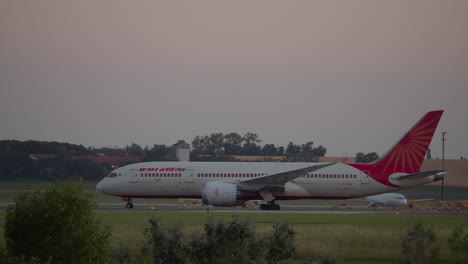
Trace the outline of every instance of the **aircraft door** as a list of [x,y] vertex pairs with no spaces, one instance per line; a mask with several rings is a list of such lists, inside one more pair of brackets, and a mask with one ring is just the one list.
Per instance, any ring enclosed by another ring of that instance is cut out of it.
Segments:
[[194,182],[195,174],[194,170],[190,169],[188,169],[183,172],[183,175],[186,183],[192,183]]
[[369,182],[369,177],[370,171],[363,171],[361,174],[361,183],[364,184],[368,184]]
[[129,175],[129,182],[132,183],[137,183],[138,181],[139,174],[138,169],[131,169]]

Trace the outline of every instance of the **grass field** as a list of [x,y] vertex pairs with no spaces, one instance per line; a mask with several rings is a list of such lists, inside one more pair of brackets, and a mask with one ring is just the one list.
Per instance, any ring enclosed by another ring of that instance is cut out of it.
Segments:
[[[296,240],[299,263],[309,258],[331,254],[338,256],[347,263],[396,263],[400,252],[400,241],[410,226],[420,221],[433,226],[439,236],[442,248],[442,259],[449,263],[449,253],[445,245],[448,237],[454,226],[463,225],[468,230],[468,216],[430,216],[408,215],[335,215],[279,214],[243,213],[242,217],[250,218],[255,224],[258,232],[271,232],[272,225],[277,222],[285,221],[294,224],[297,235]],[[142,234],[144,228],[148,227],[148,218],[153,217],[160,217],[165,224],[169,226],[179,220],[182,224],[186,233],[190,234],[196,230],[202,231],[208,213],[152,212],[105,212],[99,211],[98,216],[104,223],[113,227],[114,245],[124,241],[132,241],[136,251],[143,244],[144,238]],[[233,215],[229,213],[213,213],[215,219],[228,221]]]
[[[455,226],[461,225],[468,231],[468,216],[448,215],[429,216],[417,215],[356,215],[306,214],[265,214],[253,211],[248,213],[242,213],[241,217],[246,217],[254,221],[257,232],[271,232],[273,223],[284,221],[292,223],[297,234],[296,239],[297,256],[293,263],[304,263],[308,260],[314,260],[320,256],[331,254],[339,257],[346,264],[369,263],[398,263],[401,240],[411,226],[420,221],[433,227],[438,236],[442,251],[440,263],[451,263],[449,251],[446,245],[447,239]],[[195,231],[202,231],[208,213],[147,211],[96,211],[97,216],[104,224],[112,227],[112,244],[114,249],[123,244],[130,248],[134,253],[138,254],[145,240],[143,232],[149,225],[148,220],[152,217],[160,217],[165,224],[169,226],[177,221],[181,222],[184,232],[188,235]],[[28,187],[34,189],[45,189],[53,183],[44,182],[0,182],[0,202],[12,202],[18,189]],[[96,202],[121,202],[120,198],[94,193],[95,182],[84,182],[84,189],[92,190]],[[339,204],[344,201],[306,200],[304,201],[282,201],[281,204]],[[135,203],[177,203],[177,200],[138,199]],[[216,219],[223,219],[227,221],[232,217],[231,213],[217,213],[212,213]],[[419,193],[434,193],[439,191],[432,186],[430,188],[420,187]],[[0,227],[0,246],[4,246],[3,229]],[[0,224],[4,221],[5,211],[0,209]],[[459,192],[466,192],[466,188],[453,190]],[[349,204],[357,201],[345,201]]]
[[[339,257],[346,263],[398,263],[398,257],[400,253],[400,241],[410,227],[419,221],[432,226],[438,235],[442,250],[441,263],[451,263],[448,249],[445,245],[448,237],[455,226],[461,225],[468,230],[468,216],[432,216],[410,215],[342,215],[274,214],[244,213],[241,216],[252,220],[255,224],[257,232],[270,232],[273,223],[285,221],[293,224],[297,233],[296,240],[297,255],[295,263],[304,263],[308,258],[312,259],[328,254],[332,254]],[[165,225],[169,226],[178,221],[182,224],[184,232],[188,235],[195,231],[202,231],[208,213],[174,212],[142,211],[97,211],[97,217],[102,220],[103,224],[111,226],[113,230],[112,247],[116,248],[121,244],[128,245],[136,255],[144,242],[143,230],[149,226],[148,221],[151,217],[160,217]],[[230,221],[232,213],[210,213],[218,220]],[[3,223],[5,211],[0,211],[0,219]],[[4,245],[4,241],[0,239],[0,245]],[[3,230],[0,230],[0,234],[3,239]]]

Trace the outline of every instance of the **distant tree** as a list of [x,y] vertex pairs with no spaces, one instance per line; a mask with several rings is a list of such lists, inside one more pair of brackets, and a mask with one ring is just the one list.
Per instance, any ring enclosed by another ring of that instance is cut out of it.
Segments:
[[224,150],[224,154],[227,155],[237,155],[241,154],[242,148],[242,144],[243,140],[242,136],[237,133],[233,132],[228,134],[224,135],[224,146],[223,144]]
[[223,133],[214,133],[209,136],[208,152],[213,154],[216,155],[220,155],[224,154],[223,146],[224,144],[224,137]]
[[143,155],[143,148],[139,145],[135,143],[131,142],[133,143],[129,146],[126,146],[126,151],[129,156],[135,156],[142,157]]
[[[289,142],[286,148],[282,146],[277,147],[273,144],[259,145],[262,141],[256,133],[248,132],[243,136],[240,136],[237,132],[232,132],[225,135],[221,133],[214,133],[208,136],[201,136],[197,135],[192,142],[192,150],[191,154],[194,159],[190,160],[213,160],[215,159],[212,157],[221,155],[244,155],[281,156],[285,155],[288,156],[284,161],[317,161],[319,157],[326,155],[326,148],[320,145],[316,148],[313,147],[313,142],[306,142],[305,144],[299,145]],[[214,156],[209,158],[205,156],[209,155]]]
[[260,155],[261,153],[261,146],[258,144],[262,142],[256,133],[247,132],[244,136],[243,139],[245,143],[244,144],[242,150],[242,154],[245,155]]
[[[134,161],[126,160],[127,161],[123,161],[118,164],[119,167],[121,167],[132,164],[137,163],[138,163],[138,161]],[[105,166],[109,171],[111,167],[111,165],[110,167],[108,163],[104,163],[103,166]]]
[[313,142],[307,142],[301,145],[294,144],[293,142],[289,142],[286,148],[285,155],[288,157],[283,161],[292,162],[314,162],[318,161],[318,157],[324,156],[326,152],[326,148],[322,146],[316,147],[318,148],[313,148]]
[[199,136],[197,135],[192,142],[192,152],[196,154],[211,155],[209,154],[213,155],[214,154],[209,152],[211,147],[210,146],[210,140],[209,136]]
[[278,155],[280,155],[281,156],[285,154],[285,148],[283,146],[279,146],[281,147],[278,147]]
[[79,145],[67,143],[56,142],[40,141],[30,140],[26,141],[8,140],[0,140],[0,150],[4,146],[8,146],[12,151],[17,153],[38,154],[57,154],[57,152],[64,151],[68,152],[72,155],[89,155],[89,150],[82,145]]
[[63,172],[64,176],[61,178],[66,178],[70,175],[76,175],[84,179],[89,180],[93,180],[100,179],[107,174],[111,170],[111,166],[107,163],[108,164],[97,164],[86,158],[87,159],[80,159],[71,161],[69,165],[69,170]]
[[116,146],[107,146],[109,147],[93,148],[88,148],[90,155],[103,154],[110,156],[124,156],[129,155],[127,152],[128,149],[120,148]]
[[66,159],[62,157],[58,157],[54,159],[50,159],[47,163],[51,164],[48,168],[52,169],[52,171],[48,176],[53,180],[64,180],[72,175],[71,173],[73,170],[73,161],[70,159]]
[[274,144],[265,144],[261,150],[261,154],[265,156],[274,156],[278,155],[278,151]]
[[102,226],[100,222],[95,216],[95,210],[96,206],[93,202],[90,194],[82,191],[81,181],[72,179],[63,184],[57,183],[51,188],[43,192],[38,190],[34,192],[26,191],[20,191],[15,198],[15,204],[8,207],[3,225],[6,247],[11,256],[18,257],[23,256],[27,259],[36,259],[41,262],[49,261],[53,264],[107,263],[110,247],[110,228]]
[[319,157],[324,157],[326,153],[327,149],[321,145],[319,146],[318,147],[313,149],[313,152],[314,156]]
[[431,150],[432,149],[428,148],[426,156],[427,159],[431,159],[432,158],[431,154]]
[[193,153],[190,153],[190,160],[193,161],[201,161],[220,162],[239,162],[240,160],[228,155],[217,155],[219,156],[213,155],[201,155]]
[[355,162],[358,163],[370,163],[379,159],[379,155],[375,152],[370,152],[372,153],[365,154],[362,152],[358,152],[355,157]]
[[260,140],[258,135],[256,133],[248,132],[244,135],[243,139],[245,142],[245,144],[257,144],[262,142],[262,140]]
[[14,151],[10,146],[5,145],[0,147],[0,179],[8,179],[20,177],[24,177],[25,162],[29,159],[25,153],[19,152]]
[[363,161],[365,160],[364,155],[366,155],[362,152],[358,152],[355,157],[355,162],[358,163],[364,163]]
[[171,147],[164,145],[159,145],[155,144],[151,149],[147,147],[146,146],[143,152],[143,161],[147,162],[148,161],[174,161],[175,159],[174,151],[173,147]]
[[289,156],[296,155],[301,153],[301,146],[299,145],[294,144],[293,142],[289,142],[286,148],[285,154]]
[[304,144],[302,144],[301,149],[301,153],[312,153],[313,151],[313,142],[307,142]]
[[246,155],[261,155],[261,146],[253,143],[249,144],[244,144],[243,149],[241,154]]

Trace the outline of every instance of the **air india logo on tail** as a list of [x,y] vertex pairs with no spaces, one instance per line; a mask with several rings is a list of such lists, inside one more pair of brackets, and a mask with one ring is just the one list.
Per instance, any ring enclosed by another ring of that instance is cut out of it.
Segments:
[[421,172],[420,171],[422,163],[443,112],[442,110],[429,112],[420,119],[394,146],[378,160],[372,164],[348,164],[354,167],[366,172],[370,177],[379,182],[388,186],[399,187],[389,182],[389,176],[395,173],[401,173],[408,174]]
[[440,119],[443,111],[434,111],[428,113],[411,129],[400,140],[382,159],[377,162],[380,165],[384,166],[383,171],[390,171],[395,172],[402,169],[406,170],[409,172],[419,171],[430,143]]

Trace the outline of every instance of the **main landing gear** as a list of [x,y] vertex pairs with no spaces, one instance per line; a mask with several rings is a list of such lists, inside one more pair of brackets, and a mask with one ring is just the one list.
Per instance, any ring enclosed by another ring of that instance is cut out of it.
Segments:
[[126,201],[127,202],[125,206],[128,209],[132,209],[134,207],[132,202],[131,197],[122,197],[122,201]]
[[261,195],[265,202],[260,205],[260,209],[263,210],[280,210],[280,206],[276,204],[275,203],[275,199],[270,190],[262,190],[258,192]]
[[280,206],[279,205],[274,203],[274,201],[272,202],[267,203],[263,203],[260,205],[260,209],[263,210],[280,210]]

